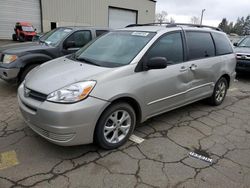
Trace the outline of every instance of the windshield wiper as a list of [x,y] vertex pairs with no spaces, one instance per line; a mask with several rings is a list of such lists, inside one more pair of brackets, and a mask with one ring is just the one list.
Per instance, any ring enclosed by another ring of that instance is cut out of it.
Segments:
[[80,61],[85,63],[94,65],[98,66],[102,66],[92,60],[85,58],[77,57],[73,57],[78,61]]

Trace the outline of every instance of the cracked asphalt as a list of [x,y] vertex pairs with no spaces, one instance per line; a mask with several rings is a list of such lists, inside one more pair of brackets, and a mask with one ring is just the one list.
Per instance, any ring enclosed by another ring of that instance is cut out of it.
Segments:
[[[164,114],[153,118],[138,126],[135,131],[135,135],[142,137],[146,140],[139,145],[130,141],[120,148],[112,151],[105,151],[92,144],[83,146],[65,147],[57,146],[48,142],[33,132],[24,122],[18,108],[16,94],[17,87],[0,81],[0,153],[15,150],[19,164],[0,171],[0,188],[17,187],[57,188],[118,187],[135,187],[139,188],[156,187],[178,187],[182,188],[193,187],[225,187],[250,188],[250,76],[243,75],[239,77],[239,81],[233,84],[223,104],[217,107],[211,107],[203,102],[199,102]],[[188,152],[195,151],[213,159],[212,164],[189,157]]]
[[[18,165],[0,171],[0,188],[13,187],[71,187],[75,188],[96,187],[192,187],[240,187],[245,188],[250,187],[250,77],[245,76],[240,78],[233,86],[222,106],[212,107],[200,102],[169,112],[151,119],[136,128],[135,134],[146,140],[139,145],[130,141],[117,150],[109,151],[102,150],[94,145],[90,145],[71,147],[61,147],[50,143],[38,136],[29,128],[25,124],[18,109],[16,95],[16,86],[12,86],[0,81],[0,152],[15,151],[19,161]],[[215,161],[211,164],[189,157],[189,151],[203,152]]]

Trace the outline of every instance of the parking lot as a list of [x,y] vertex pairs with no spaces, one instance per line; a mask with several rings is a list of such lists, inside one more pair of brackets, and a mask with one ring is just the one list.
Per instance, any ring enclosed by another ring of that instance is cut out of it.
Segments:
[[[18,108],[16,94],[17,86],[9,85],[0,80],[0,188],[11,187],[71,187],[75,188],[96,187],[228,187],[239,187],[246,188],[250,186],[250,76],[240,75],[230,89],[227,98],[221,106],[212,107],[203,102],[199,102],[164,114],[149,120],[136,128],[135,135],[145,139],[142,143],[138,144],[130,141],[117,150],[109,151],[102,150],[93,144],[89,145],[69,147],[57,146],[48,142],[33,132],[24,122]],[[189,156],[192,151],[212,159],[212,164]]]

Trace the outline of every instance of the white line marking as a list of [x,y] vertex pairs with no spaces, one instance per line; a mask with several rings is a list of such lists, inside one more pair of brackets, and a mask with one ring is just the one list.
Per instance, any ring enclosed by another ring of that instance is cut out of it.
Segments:
[[129,140],[138,144],[140,144],[144,141],[146,140],[144,139],[139,137],[133,134],[133,135],[130,136]]
[[229,91],[237,91],[239,89],[237,88],[233,88],[229,89]]

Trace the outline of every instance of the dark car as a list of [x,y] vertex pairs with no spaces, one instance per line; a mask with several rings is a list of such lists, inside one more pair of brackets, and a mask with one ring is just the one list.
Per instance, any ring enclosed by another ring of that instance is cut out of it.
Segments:
[[93,39],[109,31],[109,28],[83,27],[60,27],[47,33],[40,38],[38,42],[31,42],[19,44],[14,44],[0,47],[0,78],[6,81],[11,82],[16,82],[20,83],[25,77],[30,70],[39,65],[50,60],[73,53],[75,52],[88,43]]
[[239,72],[250,72],[250,36],[247,36],[237,43],[234,43],[235,48],[235,52],[237,55],[237,60],[236,71]]

